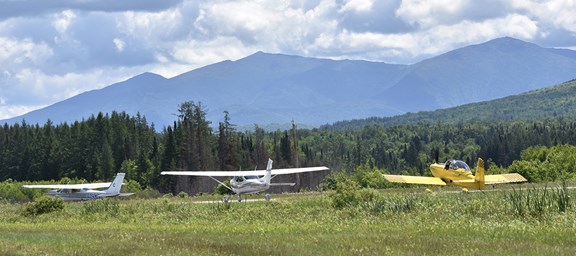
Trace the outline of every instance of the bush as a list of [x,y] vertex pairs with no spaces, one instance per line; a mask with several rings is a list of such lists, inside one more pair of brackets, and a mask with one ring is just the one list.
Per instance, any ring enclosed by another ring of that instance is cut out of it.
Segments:
[[336,183],[336,188],[332,194],[329,195],[332,200],[332,205],[337,208],[343,208],[349,206],[354,206],[358,204],[362,197],[358,191],[360,190],[360,186],[356,182],[349,180],[344,180]]
[[32,202],[25,205],[23,212],[23,215],[28,216],[35,216],[47,213],[64,210],[65,205],[63,199],[57,197],[53,197],[45,195],[37,198]]
[[[34,195],[28,196],[27,196],[22,188],[20,188],[20,184],[12,182],[11,180],[8,180],[1,183],[0,184],[0,199],[4,199],[10,202],[25,202],[30,201],[33,196]],[[30,190],[29,190],[31,192],[35,192]]]
[[228,195],[233,194],[233,190],[232,192],[229,188],[230,186],[230,182],[231,181],[227,180],[223,182],[227,185],[225,186],[221,184],[218,184],[217,189],[216,187],[215,193],[219,194],[220,195]]
[[163,196],[159,191],[148,187],[141,191],[136,193],[136,196],[139,198],[158,198]]
[[350,177],[343,172],[333,172],[328,175],[327,175],[319,186],[319,187],[321,191],[336,190],[339,183],[345,182],[349,181]]
[[186,198],[190,196],[186,193],[187,192],[182,191],[178,193],[177,196],[179,198]]
[[384,178],[383,174],[385,174],[380,170],[376,169],[371,171],[366,165],[356,168],[355,173],[355,177],[360,185],[365,188],[373,188],[378,189],[390,187],[390,183]]

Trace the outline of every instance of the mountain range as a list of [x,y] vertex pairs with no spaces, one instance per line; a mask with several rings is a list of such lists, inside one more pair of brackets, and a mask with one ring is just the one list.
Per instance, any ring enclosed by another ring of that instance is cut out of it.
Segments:
[[564,49],[545,48],[513,38],[505,37],[451,51],[411,65],[403,65],[353,60],[336,60],[311,58],[259,52],[235,61],[224,61],[193,70],[169,79],[150,73],[145,73],[101,89],[86,92],[44,108],[13,118],[0,121],[11,124],[25,120],[29,123],[45,123],[49,118],[53,123],[73,122],[101,112],[124,111],[132,115],[140,113],[159,128],[175,122],[178,105],[185,101],[201,102],[207,111],[207,119],[215,124],[222,120],[226,110],[230,113],[231,122],[240,126],[279,124],[288,124],[293,119],[302,127],[317,126],[338,121],[376,116],[381,117],[393,116],[410,112],[427,111],[500,98],[554,85],[576,78],[576,51]]
[[320,129],[345,131],[350,130],[359,130],[369,125],[375,125],[388,127],[405,125],[428,124],[433,125],[437,123],[456,125],[464,124],[477,123],[481,124],[499,122],[530,121],[544,121],[552,119],[561,119],[576,120],[576,111],[576,79],[558,85],[539,89],[519,94],[493,100],[467,104],[455,107],[430,111],[422,111],[415,113],[410,113],[389,117],[374,117],[362,119],[339,121],[329,125],[323,125]]

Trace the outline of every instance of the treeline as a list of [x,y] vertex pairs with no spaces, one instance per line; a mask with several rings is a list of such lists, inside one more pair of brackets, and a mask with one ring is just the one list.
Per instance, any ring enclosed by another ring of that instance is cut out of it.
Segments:
[[178,118],[173,124],[157,132],[154,126],[147,123],[146,118],[138,114],[134,118],[125,113],[99,114],[71,124],[54,124],[50,121],[41,126],[37,124],[31,125],[24,122],[10,126],[6,124],[0,129],[0,180],[10,179],[18,181],[58,180],[65,177],[85,179],[89,181],[99,180],[108,181],[112,179],[116,172],[126,172],[128,178],[136,181],[143,187],[150,187],[166,192],[173,192],[176,179],[172,177],[161,177],[160,172],[164,170],[210,170],[214,169],[229,170],[251,169],[257,166],[262,168],[269,157],[275,160],[275,167],[293,166],[293,148],[289,132],[285,131],[267,132],[256,126],[253,132],[237,132],[228,115],[224,112],[224,122],[219,124],[219,129],[215,134],[206,118],[206,111],[201,103],[183,102],[178,109]]
[[214,131],[206,117],[206,109],[201,103],[185,102],[179,106],[177,119],[173,124],[158,131],[140,115],[133,117],[123,113],[100,114],[72,124],[54,124],[49,121],[42,126],[23,123],[14,125],[4,125],[0,131],[0,180],[12,179],[18,181],[57,180],[65,177],[92,180],[110,180],[117,171],[126,172],[129,179],[136,181],[143,187],[150,187],[165,192],[175,192],[175,177],[160,177],[160,172],[166,170],[231,170],[263,168],[267,158],[273,158],[276,168],[299,166],[325,165],[336,171],[341,170],[351,173],[361,166],[393,173],[427,174],[427,167],[438,156],[440,162],[451,158],[464,160],[473,166],[478,156],[487,160],[489,171],[502,171],[501,167],[508,167],[516,160],[520,160],[522,151],[534,146],[549,147],[566,144],[576,145],[576,121],[563,118],[538,121],[525,121],[478,124],[422,124],[388,127],[369,125],[358,130],[340,131],[330,131],[321,129],[299,130],[295,133],[298,139],[295,144],[292,131],[266,131],[256,125],[253,131],[241,132],[236,130],[229,113],[223,113],[224,121],[218,124],[218,130]]

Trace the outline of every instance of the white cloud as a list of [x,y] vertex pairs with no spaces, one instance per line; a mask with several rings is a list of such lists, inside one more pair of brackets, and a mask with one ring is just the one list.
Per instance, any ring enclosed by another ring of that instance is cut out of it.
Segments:
[[18,105],[8,105],[0,104],[0,120],[6,119],[17,116],[22,115],[31,111],[45,107],[45,105],[36,105],[32,106]]
[[373,2],[372,0],[350,0],[346,2],[346,3],[340,10],[340,12],[352,11],[359,12],[364,12],[372,10]]
[[513,0],[511,5],[520,10],[524,10],[544,23],[548,23],[556,27],[564,29],[572,32],[576,32],[576,1],[572,0],[552,0],[546,1],[524,0]]
[[70,10],[66,10],[56,15],[55,19],[52,22],[52,26],[61,34],[66,32],[72,21],[76,18],[76,14],[72,11]]
[[423,28],[428,28],[452,21],[459,17],[462,11],[468,2],[468,0],[436,0],[432,1],[426,0],[403,0],[399,8],[397,9],[396,14],[399,18],[413,25]]
[[125,42],[122,40],[118,38],[114,38],[113,41],[114,44],[118,52],[122,52],[123,51],[125,46]]
[[576,0],[483,0],[398,0],[384,1],[362,0],[302,0],[294,1],[248,0],[184,1],[179,0],[159,1],[154,0],[118,1],[21,0],[4,2],[0,11],[0,89],[4,117],[9,109],[11,113],[53,103],[87,90],[99,88],[147,71],[155,72],[169,78],[192,69],[228,59],[235,60],[258,51],[275,52],[314,57],[361,59],[407,64],[466,45],[480,43],[497,37],[510,36],[548,46],[576,47]]
[[50,47],[44,42],[36,43],[29,39],[18,40],[4,37],[0,37],[0,64],[6,69],[12,69],[14,66],[36,65],[51,57],[54,53]]

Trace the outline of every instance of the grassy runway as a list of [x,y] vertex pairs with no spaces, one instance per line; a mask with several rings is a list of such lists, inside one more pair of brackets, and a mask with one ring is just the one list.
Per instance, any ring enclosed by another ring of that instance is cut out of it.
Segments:
[[[415,255],[573,255],[576,250],[576,211],[572,205],[560,211],[553,189],[547,195],[526,189],[515,194],[509,191],[486,193],[444,193],[428,194],[407,189],[370,191],[377,194],[377,198],[354,202],[340,208],[334,207],[335,192],[276,196],[277,201],[228,204],[197,204],[192,201],[212,200],[216,197],[139,199],[123,200],[112,199],[66,204],[64,210],[36,216],[22,216],[23,205],[0,202],[0,255]],[[525,207],[514,202],[525,199]],[[575,191],[569,190],[568,195],[574,199]],[[541,201],[535,207],[533,201]]]

